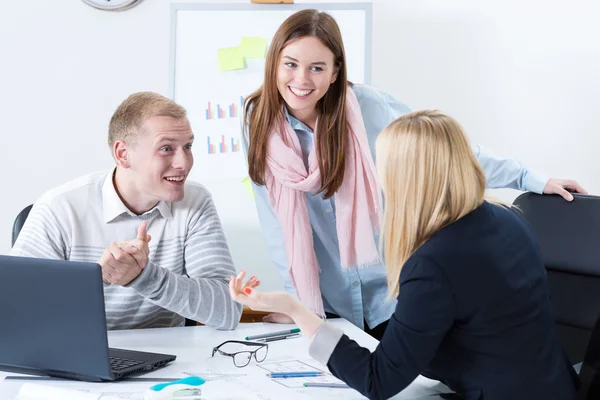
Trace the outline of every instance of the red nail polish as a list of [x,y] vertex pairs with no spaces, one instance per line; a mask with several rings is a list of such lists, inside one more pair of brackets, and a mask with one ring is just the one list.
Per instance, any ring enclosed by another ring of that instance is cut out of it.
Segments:
[[245,288],[244,291],[246,294],[250,295],[252,291],[250,288]]

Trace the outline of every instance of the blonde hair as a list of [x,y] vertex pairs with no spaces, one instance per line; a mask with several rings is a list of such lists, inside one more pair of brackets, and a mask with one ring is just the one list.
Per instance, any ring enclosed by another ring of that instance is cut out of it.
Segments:
[[461,126],[452,118],[438,111],[426,110],[405,115],[392,122],[379,136],[376,143],[377,167],[385,198],[385,206],[381,245],[386,262],[389,297],[396,297],[399,292],[399,278],[402,267],[411,255],[435,233],[444,227],[458,220],[481,205],[484,201],[485,175],[472,150]]
[[170,99],[159,94],[151,92],[139,92],[131,95],[119,105],[112,117],[109,124],[108,144],[111,149],[117,140],[130,141],[134,141],[144,120],[158,116],[164,116],[176,118],[182,118],[186,116],[186,110],[181,106]]

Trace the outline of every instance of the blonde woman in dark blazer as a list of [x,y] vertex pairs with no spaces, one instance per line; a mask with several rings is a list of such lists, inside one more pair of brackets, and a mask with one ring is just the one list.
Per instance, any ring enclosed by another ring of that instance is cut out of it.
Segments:
[[379,345],[373,353],[361,347],[337,328],[321,319],[286,292],[261,292],[243,286],[243,276],[230,277],[230,293],[235,300],[254,309],[282,313],[291,317],[311,343],[309,349],[311,356],[327,365],[333,374],[370,399],[386,399],[401,391],[420,374],[443,381],[463,399],[476,400],[527,400],[575,399],[577,378],[559,342],[547,288],[545,269],[532,230],[520,215],[507,207],[484,200],[485,175],[470,147],[462,128],[451,118],[437,111],[421,111],[400,117],[384,130],[377,139],[377,168],[385,197],[385,208],[382,240],[386,263],[389,296],[397,298],[397,305]]

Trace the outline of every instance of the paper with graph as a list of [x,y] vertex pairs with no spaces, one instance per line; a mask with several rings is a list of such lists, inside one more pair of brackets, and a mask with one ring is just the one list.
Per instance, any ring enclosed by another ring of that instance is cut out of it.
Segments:
[[289,388],[304,388],[304,383],[321,383],[325,384],[332,383],[341,384],[345,383],[328,372],[326,369],[313,366],[299,360],[288,360],[277,362],[258,364],[257,366],[264,369],[269,372],[279,372],[292,371],[296,372],[309,371],[319,371],[323,373],[323,375],[315,377],[282,378],[270,379],[274,382]]

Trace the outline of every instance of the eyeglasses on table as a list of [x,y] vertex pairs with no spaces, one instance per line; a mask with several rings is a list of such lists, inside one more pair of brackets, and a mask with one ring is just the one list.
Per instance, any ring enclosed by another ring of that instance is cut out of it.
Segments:
[[[245,341],[228,340],[213,348],[212,354],[212,358],[217,352],[222,355],[232,357],[234,365],[241,368],[247,366],[250,362],[253,355],[255,359],[259,363],[265,360],[268,352],[268,343],[261,343]],[[248,349],[232,353],[225,352],[219,348],[229,343],[240,344],[250,347],[257,347],[253,350]]]

